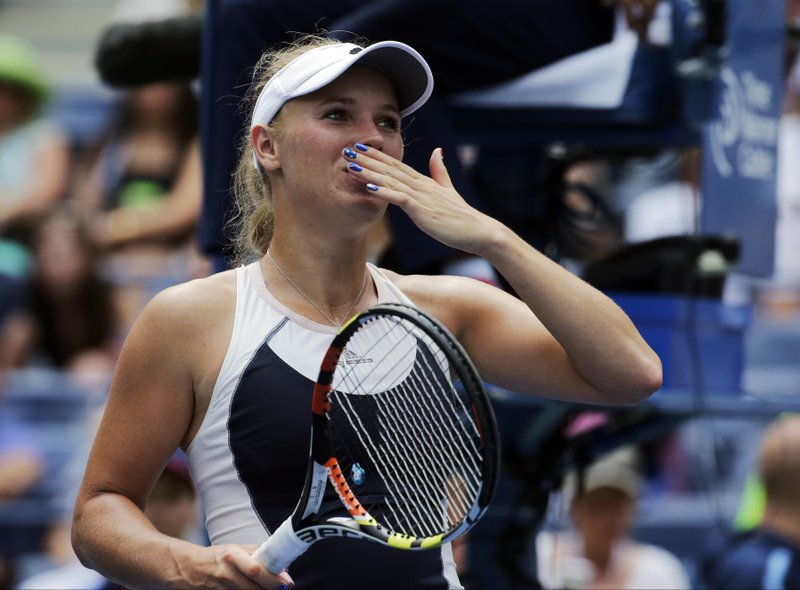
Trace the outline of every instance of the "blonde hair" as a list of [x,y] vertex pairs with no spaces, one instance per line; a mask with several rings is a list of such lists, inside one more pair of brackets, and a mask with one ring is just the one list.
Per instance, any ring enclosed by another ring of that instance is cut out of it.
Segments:
[[[269,246],[273,234],[274,222],[271,185],[268,177],[253,165],[252,152],[249,133],[245,133],[239,148],[239,157],[233,180],[233,187],[236,209],[236,215],[231,222],[234,228],[234,250],[235,262],[240,263],[254,255],[263,256]],[[310,50],[327,45],[339,44],[340,41],[316,34],[303,36],[284,48],[264,53],[253,69],[252,82],[243,102],[248,129],[256,101],[261,91],[271,78],[291,61]],[[279,134],[280,122],[280,111],[267,127]]]

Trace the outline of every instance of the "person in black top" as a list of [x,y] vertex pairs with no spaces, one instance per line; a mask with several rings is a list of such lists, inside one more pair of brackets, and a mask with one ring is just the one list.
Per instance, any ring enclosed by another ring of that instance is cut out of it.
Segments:
[[732,533],[724,541],[714,544],[700,562],[699,575],[705,587],[717,590],[800,589],[800,414],[778,418],[766,431],[763,437],[760,450],[758,468],[766,499],[762,520],[755,529],[741,533]]

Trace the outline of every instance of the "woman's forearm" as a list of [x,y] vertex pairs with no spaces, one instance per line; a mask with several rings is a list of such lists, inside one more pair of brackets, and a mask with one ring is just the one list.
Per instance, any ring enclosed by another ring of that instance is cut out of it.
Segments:
[[129,588],[153,588],[180,587],[180,576],[177,566],[179,553],[189,551],[189,543],[166,536],[158,531],[139,508],[125,496],[113,493],[101,493],[80,504],[73,517],[72,540],[74,549],[83,566],[96,570],[108,578]]
[[507,228],[498,223],[479,253],[497,269],[565,350],[576,370],[586,381],[605,394],[610,403],[638,403],[661,386],[661,364],[659,358],[646,343],[625,313],[607,296],[539,252]]

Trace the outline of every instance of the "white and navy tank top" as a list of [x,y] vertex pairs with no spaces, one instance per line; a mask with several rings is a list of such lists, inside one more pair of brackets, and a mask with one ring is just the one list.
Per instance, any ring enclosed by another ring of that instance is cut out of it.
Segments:
[[[294,511],[304,482],[309,453],[312,392],[322,358],[337,331],[333,327],[319,324],[291,311],[272,296],[266,286],[258,262],[236,269],[237,296],[232,337],[203,421],[187,451],[191,472],[206,514],[206,525],[211,543],[260,544]],[[352,589],[404,588],[460,588],[450,545],[431,551],[404,551],[356,539],[336,539],[316,543],[289,568],[297,589],[342,587]],[[380,302],[412,302],[374,266],[368,265]]]

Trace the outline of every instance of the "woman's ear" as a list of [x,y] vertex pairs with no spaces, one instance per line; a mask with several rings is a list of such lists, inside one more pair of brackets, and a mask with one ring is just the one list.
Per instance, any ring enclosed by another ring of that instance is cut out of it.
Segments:
[[256,124],[250,131],[250,142],[256,157],[261,167],[265,172],[280,169],[280,163],[277,146],[275,139],[276,131],[260,124]]

